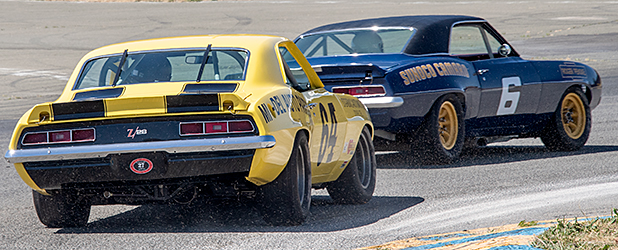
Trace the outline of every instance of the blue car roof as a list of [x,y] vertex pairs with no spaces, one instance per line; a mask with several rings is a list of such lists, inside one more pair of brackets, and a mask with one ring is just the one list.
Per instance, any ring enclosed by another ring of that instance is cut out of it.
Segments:
[[299,36],[328,31],[351,29],[375,27],[413,27],[417,30],[415,34],[403,51],[403,53],[414,55],[419,55],[439,53],[448,53],[448,44],[451,26],[461,22],[486,22],[483,18],[461,15],[424,15],[422,16],[403,16],[379,18],[367,19],[330,24],[318,27],[305,32]]

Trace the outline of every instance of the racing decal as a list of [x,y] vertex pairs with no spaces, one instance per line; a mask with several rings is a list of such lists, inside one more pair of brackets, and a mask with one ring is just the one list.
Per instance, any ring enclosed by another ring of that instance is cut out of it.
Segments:
[[340,168],[344,168],[348,163],[348,161],[344,161]]
[[514,114],[516,110],[520,97],[520,93],[518,90],[510,92],[509,89],[511,86],[518,87],[522,85],[519,77],[509,77],[502,79],[502,94],[500,99],[500,103],[498,107],[497,115],[507,115]]
[[268,104],[264,103],[258,105],[258,108],[262,115],[262,116],[266,123],[269,123],[273,121],[274,120],[273,113],[275,111],[270,111],[272,110],[272,106]]
[[356,116],[364,117],[366,116],[365,107],[358,99],[354,98],[340,98],[340,101],[343,107],[351,109],[355,117]]
[[349,98],[340,98],[340,101],[341,103],[344,108],[352,108],[361,109],[365,109],[365,107],[358,99],[354,98],[355,99]]
[[[337,122],[335,111],[336,113],[335,107],[333,103],[327,103],[328,109],[321,103],[319,103],[319,107],[320,115],[322,123],[322,132],[320,142],[320,149],[319,147],[317,166],[319,166],[324,162],[331,162],[333,158],[334,153],[333,152],[336,145],[337,137]],[[323,160],[326,155],[326,161]]]
[[153,163],[149,159],[143,158],[138,158],[134,160],[130,163],[130,167],[131,171],[137,174],[145,174],[149,172],[153,169]]
[[354,154],[354,141],[355,140],[351,139],[347,142],[345,142],[342,153],[345,154],[351,155]]
[[457,76],[469,78],[470,76],[467,68],[464,64],[447,62],[441,62],[439,63],[427,64],[414,67],[406,69],[400,72],[399,73],[403,81],[404,85],[409,85],[409,84],[432,78],[440,76],[440,77],[449,76]]
[[287,106],[288,108],[290,105],[291,100],[290,95],[286,94],[281,94],[283,95],[276,95],[269,98],[271,104],[277,116],[288,112]]
[[84,101],[64,103],[52,103],[52,109],[54,117],[54,121],[86,118],[105,117],[105,106],[103,100],[95,100],[93,101]]
[[267,124],[271,122],[278,116],[290,112],[300,112],[304,110],[307,112],[304,107],[307,105],[305,100],[302,95],[292,94],[279,94],[281,95],[276,95],[269,98],[269,103],[263,103],[257,106]]
[[208,111],[219,111],[219,99],[218,94],[182,94],[184,95],[172,96],[166,96],[167,113],[193,112]]
[[133,138],[137,135],[143,135],[147,134],[147,129],[139,129],[139,125],[136,129],[132,129],[132,128],[127,129],[128,134],[127,137],[129,138]]
[[560,71],[563,78],[572,78],[570,79],[577,78],[586,78],[587,76],[586,70],[584,66],[564,63],[566,64],[559,65]]

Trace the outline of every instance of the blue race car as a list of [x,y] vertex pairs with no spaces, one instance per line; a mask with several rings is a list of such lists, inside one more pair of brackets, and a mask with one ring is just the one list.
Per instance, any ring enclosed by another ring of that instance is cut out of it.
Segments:
[[599,104],[601,95],[601,78],[595,70],[581,63],[566,61],[531,61],[522,59],[509,43],[484,19],[470,16],[446,15],[406,16],[368,19],[331,24],[312,29],[298,36],[295,41],[319,76],[328,90],[356,96],[367,106],[376,129],[375,135],[388,144],[413,150],[416,154],[438,163],[448,163],[458,158],[465,144],[473,146],[516,138],[540,137],[547,148],[553,151],[569,151],[581,149],[589,137],[591,122],[591,110]]

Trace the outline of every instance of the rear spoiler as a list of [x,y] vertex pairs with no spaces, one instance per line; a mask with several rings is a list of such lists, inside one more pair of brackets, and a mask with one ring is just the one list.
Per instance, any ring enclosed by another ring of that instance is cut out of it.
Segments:
[[386,71],[377,66],[370,64],[352,64],[348,65],[316,65],[312,66],[312,67],[318,75],[322,81],[326,81],[330,82],[337,81],[341,81],[358,80],[367,79],[367,80],[378,77],[384,77]]

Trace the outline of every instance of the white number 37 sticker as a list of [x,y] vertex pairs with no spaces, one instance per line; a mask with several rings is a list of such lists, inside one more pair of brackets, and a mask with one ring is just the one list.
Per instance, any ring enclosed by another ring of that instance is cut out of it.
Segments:
[[516,110],[520,96],[520,92],[518,91],[509,92],[509,87],[513,86],[517,87],[521,86],[521,81],[519,77],[509,77],[502,79],[502,92],[500,100],[500,103],[498,108],[497,115],[507,115],[514,114]]

